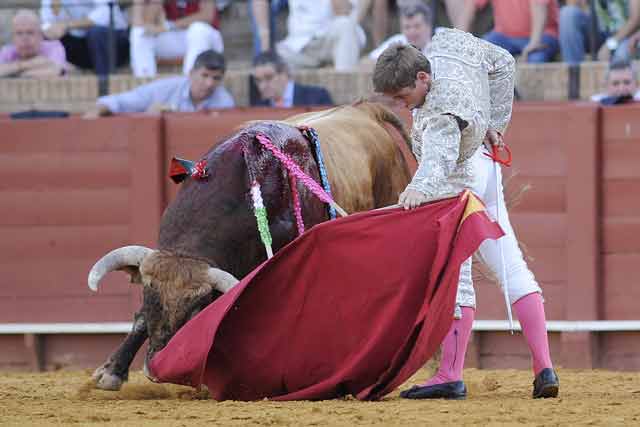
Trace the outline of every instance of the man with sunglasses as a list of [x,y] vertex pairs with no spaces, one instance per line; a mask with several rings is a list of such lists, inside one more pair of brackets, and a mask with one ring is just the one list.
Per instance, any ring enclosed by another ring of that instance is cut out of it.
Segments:
[[226,69],[224,57],[212,49],[199,54],[189,75],[160,79],[127,92],[101,97],[98,100],[95,108],[85,114],[84,118],[92,118],[120,113],[173,111],[188,112],[220,108],[231,108],[235,106],[232,96],[221,84]]

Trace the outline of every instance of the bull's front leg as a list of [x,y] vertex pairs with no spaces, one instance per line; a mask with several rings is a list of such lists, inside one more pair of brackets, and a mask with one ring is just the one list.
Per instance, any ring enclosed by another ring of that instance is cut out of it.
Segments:
[[132,329],[120,346],[116,350],[107,360],[104,364],[94,371],[93,378],[96,382],[96,388],[107,390],[119,390],[124,382],[128,380],[129,367],[138,351],[144,342],[148,338],[148,334],[144,317],[139,311],[134,316],[134,321]]

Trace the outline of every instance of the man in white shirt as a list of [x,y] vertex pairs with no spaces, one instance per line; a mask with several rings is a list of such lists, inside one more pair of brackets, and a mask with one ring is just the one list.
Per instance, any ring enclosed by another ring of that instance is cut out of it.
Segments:
[[333,63],[336,71],[347,71],[357,67],[360,51],[366,43],[366,37],[359,23],[363,11],[358,8],[358,0],[289,0],[289,14],[287,24],[287,37],[276,45],[277,52],[291,68],[314,68],[322,66],[328,63]]
[[424,55],[431,41],[432,27],[432,14],[429,7],[418,1],[417,3],[409,4],[400,8],[399,14],[401,33],[392,36],[386,40],[379,46],[368,54],[367,59],[371,61],[375,61],[385,49],[395,43],[410,44],[422,51]]
[[[65,49],[68,61],[81,68],[92,69],[101,77],[109,73],[109,46],[108,39],[110,20],[110,11],[109,0],[42,0],[40,13],[44,35],[48,39],[61,41]],[[116,67],[126,63],[128,56],[128,49],[127,20],[119,6],[115,3],[113,10],[116,46]]]

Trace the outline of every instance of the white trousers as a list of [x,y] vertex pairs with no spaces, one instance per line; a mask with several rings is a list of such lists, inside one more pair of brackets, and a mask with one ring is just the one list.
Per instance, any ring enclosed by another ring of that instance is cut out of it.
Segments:
[[[505,233],[503,237],[498,240],[486,240],[480,246],[477,253],[498,280],[501,286],[507,283],[511,305],[521,298],[533,292],[543,293],[535,279],[533,274],[528,268],[517,242],[515,234],[510,223],[503,192],[501,167],[497,166],[497,177],[493,160],[484,155],[487,151],[481,146],[470,160],[473,166],[474,178],[470,189],[483,200],[490,217],[496,219],[499,210],[499,223]],[[471,277],[471,257],[462,264],[456,303],[456,314],[460,312],[459,306],[475,307],[476,303],[475,294]],[[503,269],[500,251],[500,243],[503,247],[504,261],[507,268]],[[506,272],[506,281],[502,271]]]
[[211,49],[222,53],[224,48],[222,37],[220,32],[207,23],[201,22],[194,22],[185,30],[177,30],[167,31],[154,36],[145,36],[143,27],[132,27],[130,35],[131,66],[136,77],[153,77],[157,74],[156,58],[168,59],[183,58],[183,73],[187,75],[192,68],[196,58],[201,52]]
[[317,68],[326,63],[332,62],[337,71],[346,71],[354,69],[358,64],[360,53],[360,42],[358,32],[358,24],[352,17],[344,16],[338,16],[332,20],[324,36],[314,38],[305,46],[301,52],[295,52],[287,47],[286,43],[281,42],[276,45],[277,52],[291,68]]

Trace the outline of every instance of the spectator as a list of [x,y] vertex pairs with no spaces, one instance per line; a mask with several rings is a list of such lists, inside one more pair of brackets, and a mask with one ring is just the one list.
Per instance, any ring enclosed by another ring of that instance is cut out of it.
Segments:
[[276,19],[278,14],[287,7],[287,0],[249,0],[249,10],[253,39],[254,58],[263,52],[275,49],[276,33]]
[[612,62],[609,67],[605,78],[606,92],[592,95],[591,100],[606,105],[612,105],[638,101],[640,100],[640,92],[637,85],[637,75],[631,63],[627,62]]
[[274,52],[263,52],[254,59],[253,64],[253,76],[260,95],[261,99],[257,100],[252,100],[251,106],[272,106],[289,108],[295,106],[328,105],[333,105],[331,97],[326,89],[318,86],[304,85],[294,82],[289,73],[286,63]]
[[0,51],[0,77],[45,77],[58,76],[64,73],[67,68],[65,51],[60,41],[43,41],[39,16],[31,10],[21,9],[15,15],[12,22],[12,44],[5,45]]
[[169,59],[183,58],[183,74],[188,75],[198,54],[209,49],[222,53],[224,48],[221,33],[216,29],[217,13],[214,0],[167,0],[162,4],[154,0],[135,0],[132,10],[132,27],[130,36],[131,52],[131,66],[136,77],[154,77],[157,72],[156,58]]
[[558,5],[556,0],[465,0],[464,14],[458,20],[461,29],[467,32],[471,25],[476,11],[486,6],[490,2],[493,8],[494,24],[493,30],[485,34],[483,38],[507,50],[513,55],[520,55],[530,63],[541,63],[551,61],[559,50],[558,33]]
[[[611,60],[615,62],[627,62],[631,60],[633,46],[629,46],[629,36],[640,27],[640,0],[612,0],[608,1],[594,0],[594,7],[599,33],[595,35],[597,44],[599,48],[597,56],[599,60]],[[577,64],[583,61],[589,44],[589,36],[591,32],[591,14],[588,0],[567,0],[567,4],[560,10],[560,43],[563,59],[570,64]]]
[[432,26],[432,15],[430,9],[420,1],[403,7],[399,10],[400,26],[402,32],[391,37],[385,41],[368,55],[369,60],[375,61],[386,48],[395,43],[399,43],[410,44],[421,50],[425,54],[431,40]]
[[389,11],[389,0],[369,0],[372,4],[372,24],[371,33],[373,44],[376,45],[380,45],[388,33]]
[[131,91],[102,97],[99,98],[95,108],[85,114],[84,118],[92,118],[120,113],[174,111],[189,112],[217,108],[231,108],[235,105],[232,97],[221,84],[225,71],[225,60],[221,54],[213,50],[209,50],[199,54],[188,76],[180,76],[161,79],[141,86]]
[[[492,7],[473,8],[467,11],[466,0],[439,0],[443,5],[445,13],[451,27],[463,30],[471,33],[475,35],[481,35],[490,31],[493,26],[493,12]],[[440,26],[439,19],[445,18],[440,16],[434,16],[433,22],[435,27]]]
[[289,13],[287,25],[288,30],[287,37],[276,45],[276,49],[279,55],[293,68],[314,68],[332,62],[338,71],[346,71],[357,67],[360,52],[366,41],[364,32],[358,23],[363,10],[358,9],[358,0],[289,0]]
[[[42,28],[46,37],[51,40],[60,40],[64,46],[69,62],[81,68],[94,70],[100,77],[109,73],[109,50],[108,39],[110,19],[110,8],[108,4],[109,0],[42,0],[41,9]],[[127,21],[119,6],[114,5],[114,19],[116,47],[116,67],[125,64],[128,57]]]

